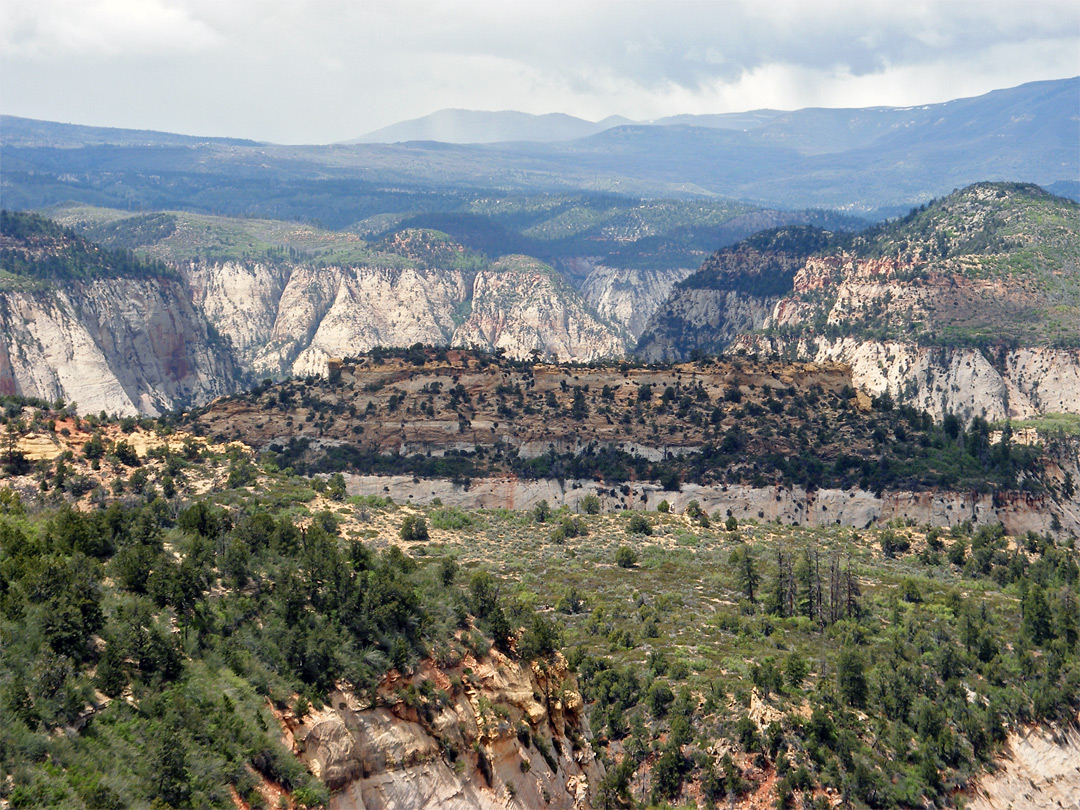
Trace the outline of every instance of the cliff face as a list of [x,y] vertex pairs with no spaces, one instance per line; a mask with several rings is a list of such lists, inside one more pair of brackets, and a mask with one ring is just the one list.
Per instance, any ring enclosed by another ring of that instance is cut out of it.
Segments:
[[494,652],[479,660],[469,656],[455,666],[438,667],[429,659],[410,678],[393,671],[380,687],[376,707],[364,703],[349,691],[334,690],[326,706],[299,719],[291,715],[282,715],[286,739],[309,769],[334,792],[330,806],[336,810],[386,810],[403,807],[460,810],[549,807],[562,810],[587,807],[589,785],[596,785],[604,773],[590,746],[591,733],[584,715],[584,704],[563,658],[524,666]]
[[[355,495],[392,497],[398,503],[430,504],[436,497],[442,504],[467,509],[531,509],[543,499],[555,508],[565,505],[576,511],[585,496],[596,495],[605,511],[631,509],[654,510],[665,500],[674,512],[682,512],[692,499],[717,519],[731,515],[741,522],[752,520],[802,526],[845,526],[858,529],[887,525],[896,518],[920,525],[951,527],[970,521],[975,526],[1002,524],[1009,535],[1058,531],[1080,534],[1080,499],[1055,501],[1049,497],[1010,492],[998,494],[948,491],[888,491],[877,493],[857,488],[807,490],[802,487],[756,487],[744,485],[712,485],[682,484],[680,491],[669,491],[650,483],[634,482],[616,490],[592,480],[524,480],[513,478],[472,479],[467,489],[451,479],[426,479],[416,483],[411,476],[347,475],[348,492]],[[1071,467],[1074,480],[1077,476],[1075,463]]]
[[664,362],[691,358],[696,351],[705,354],[719,353],[745,333],[760,329],[767,321],[774,305],[779,299],[775,297],[760,297],[730,290],[699,289],[679,290],[653,313],[639,341],[636,354],[648,362]]
[[477,274],[472,291],[471,314],[454,333],[450,344],[493,350],[503,349],[509,357],[524,359],[534,352],[562,361],[571,360],[586,361],[623,355],[624,348],[615,328],[598,320],[588,309],[577,293],[551,269],[534,259],[522,255],[502,258]]
[[586,301],[604,318],[625,327],[635,343],[646,327],[650,317],[660,304],[665,301],[675,285],[693,272],[691,268],[661,269],[616,268],[599,265],[592,268],[581,286],[581,292]]
[[0,291],[0,392],[53,400],[62,397],[86,412],[104,411],[121,415],[144,413],[153,415],[173,408],[207,400],[235,389],[238,372],[225,347],[212,336],[203,317],[193,306],[181,282],[165,278],[112,278]]
[[352,354],[379,346],[407,346],[415,343],[446,344],[452,333],[455,314],[467,297],[467,280],[457,271],[425,272],[415,268],[393,269],[377,267],[321,268],[299,267],[294,270],[280,300],[273,330],[253,362],[258,374],[325,374],[327,357]]
[[774,305],[790,290],[796,273],[810,253],[827,242],[829,235],[819,229],[807,227],[788,227],[760,234],[738,245],[717,252],[695,273],[677,285],[667,300],[654,309],[640,336],[635,354],[650,362],[658,362],[688,359],[696,353],[709,354],[719,353],[741,334],[761,328],[767,321]]
[[[150,259],[138,259],[129,251],[105,249],[47,219],[12,217],[3,236],[5,338],[0,346],[0,391],[52,398],[62,396],[91,411],[155,413],[178,405],[201,402],[240,388],[240,378],[325,374],[328,358],[358,354],[378,346],[462,345],[502,351],[517,359],[535,353],[552,359],[583,361],[623,355],[628,337],[625,329],[598,316],[568,282],[548,265],[524,256],[507,256],[493,263],[434,231],[407,229],[371,246],[354,235],[318,232],[288,223],[240,222],[168,214],[124,219],[109,213],[92,230],[122,245],[136,244]],[[290,248],[266,248],[281,241]]]
[[274,329],[280,302],[292,272],[287,267],[260,262],[195,262],[184,262],[181,269],[192,300],[218,332],[229,339],[236,359],[244,367],[253,368],[256,357],[269,341]]
[[1002,807],[1017,810],[1036,810],[1040,808],[1057,807],[1065,808],[1075,806],[1080,792],[1080,734],[1075,726],[1063,727],[1033,727],[1010,733],[1006,742],[1006,753],[995,762],[998,770],[977,780],[965,805],[973,810],[997,810]]
[[1080,239],[1076,204],[1027,186],[984,184],[960,191],[904,219],[851,238],[827,240],[800,252],[748,242],[717,253],[700,271],[679,285],[652,317],[636,351],[647,360],[688,359],[694,351],[715,352],[729,348],[778,353],[786,357],[851,365],[855,387],[927,410],[939,418],[949,411],[968,419],[980,415],[992,420],[1080,410]]
[[623,354],[624,346],[618,329],[597,319],[577,293],[549,267],[526,257],[507,257],[473,274],[459,269],[431,269],[372,265],[315,267],[306,264],[214,263],[191,264],[185,271],[195,302],[219,331],[230,338],[240,362],[258,376],[323,374],[328,358],[357,354],[378,346],[460,345],[505,351],[510,357],[523,358],[533,352],[559,359],[584,361]]
[[744,335],[733,341],[733,348],[757,352],[776,353],[822,362],[840,362],[851,367],[853,385],[876,396],[887,392],[896,400],[927,411],[938,419],[951,412],[967,420],[980,415],[990,421],[1027,418],[1047,413],[1076,413],[1080,407],[1080,350],[1039,347],[1007,350],[991,358],[980,350],[968,348],[931,347],[896,341],[859,340],[854,338],[786,340],[764,335]]

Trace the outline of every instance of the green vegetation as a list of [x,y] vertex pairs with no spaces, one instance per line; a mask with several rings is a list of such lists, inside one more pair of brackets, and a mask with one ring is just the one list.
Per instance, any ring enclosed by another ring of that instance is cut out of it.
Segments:
[[[796,321],[768,327],[765,334],[786,344],[854,338],[869,341],[899,340],[934,347],[969,347],[983,349],[990,363],[1001,366],[1001,350],[1023,346],[1080,347],[1080,205],[1032,185],[1016,183],[979,183],[913,209],[907,216],[853,233],[829,233],[806,227],[768,230],[715,253],[697,272],[681,282],[677,289],[731,291],[759,299],[759,305],[771,307],[776,297],[794,295],[794,278],[811,256],[824,258],[809,268],[808,284],[796,296],[804,312]],[[650,357],[660,352],[677,357],[720,352],[731,338],[727,330],[685,323],[677,306],[655,313],[652,327],[642,335],[636,351]],[[855,291],[870,277],[878,277],[885,289]],[[834,310],[840,286],[850,285],[842,307]],[[848,268],[852,258],[861,261],[854,274]]]
[[[119,425],[96,419],[81,423],[96,430],[79,458],[70,453],[25,469],[26,478],[5,478],[37,493],[22,498],[9,488],[0,489],[0,755],[0,795],[13,807],[233,807],[232,789],[249,803],[263,806],[257,783],[267,778],[287,789],[298,804],[321,806],[329,793],[282,744],[274,709],[320,707],[334,684],[349,684],[362,702],[377,703],[376,686],[391,666],[407,672],[437,647],[442,660],[461,659],[467,642],[483,648],[485,636],[507,654],[550,657],[558,640],[552,628],[521,604],[501,598],[491,576],[474,573],[468,588],[459,585],[452,559],[412,559],[393,546],[378,551],[353,533],[342,535],[342,514],[354,521],[389,520],[394,508],[388,498],[337,500],[336,481],[310,481],[252,466],[255,478],[205,497],[185,496],[195,481],[238,466],[242,456],[209,454],[193,444],[178,452],[158,448],[147,458],[123,456],[130,443],[102,436]],[[426,515],[410,513],[401,521],[401,535],[411,542],[427,538]],[[68,418],[43,404],[11,401],[20,418],[37,406],[33,420]],[[432,513],[433,525],[462,527],[474,518],[456,509]],[[337,511],[308,512],[303,504],[315,496],[306,484],[324,492]],[[88,511],[70,508],[73,497],[82,497]],[[518,643],[513,627],[529,628]]]
[[[1049,413],[1036,418],[1010,421],[1013,430],[1032,428],[1042,434],[1052,435],[1059,434],[1065,436],[1080,436],[1080,414],[1062,413]],[[1002,427],[1000,424],[995,427]]]
[[[598,747],[609,760],[608,776],[593,799],[598,807],[617,807],[633,778],[635,802],[644,793],[651,808],[707,796],[706,807],[719,807],[776,775],[777,795],[810,802],[826,787],[844,794],[855,808],[953,806],[956,789],[986,768],[1009,728],[1029,722],[1068,721],[1080,705],[1080,570],[1074,546],[1034,534],[1011,540],[996,526],[938,531],[900,524],[883,530],[805,529],[744,523],[732,534],[715,515],[710,528],[696,527],[684,515],[655,515],[653,536],[627,545],[618,514],[588,517],[589,537],[555,546],[535,542],[535,530],[508,512],[478,512],[474,534],[448,541],[465,566],[483,558],[502,574],[503,588],[558,606],[565,647],[579,673]],[[934,550],[946,541],[972,549],[958,565]],[[724,746],[731,754],[719,763],[706,752]],[[881,553],[886,540],[894,545],[891,557]]]
[[[982,492],[1000,490],[1047,492],[1043,471],[1044,445],[1018,444],[1007,439],[992,445],[990,424],[978,417],[965,426],[952,416],[937,424],[925,413],[882,396],[868,413],[856,409],[851,389],[828,390],[816,383],[805,388],[724,384],[727,375],[772,373],[765,362],[745,357],[732,366],[702,362],[677,373],[661,397],[648,382],[636,387],[634,396],[605,400],[602,385],[589,385],[583,369],[575,385],[542,393],[535,389],[532,363],[474,352],[460,352],[451,365],[446,351],[417,346],[406,350],[376,350],[368,356],[372,373],[392,357],[420,367],[428,362],[445,366],[432,375],[424,395],[407,402],[391,388],[370,391],[361,386],[344,387],[323,379],[286,383],[243,396],[264,419],[284,419],[279,434],[292,433],[287,443],[270,442],[277,466],[310,473],[352,472],[450,478],[460,483],[495,474],[510,474],[525,479],[589,479],[617,486],[632,481],[656,481],[672,492],[686,483],[880,490],[935,487]],[[617,440],[650,444],[660,436],[693,449],[655,462],[612,443],[585,446],[581,451],[522,456],[514,445],[519,420],[528,415],[543,415],[544,436],[558,429],[574,435],[584,420],[624,426]],[[450,449],[441,454],[401,454],[382,450],[377,434],[399,413],[453,420],[461,433],[478,417],[506,425],[506,433],[476,437],[473,450]],[[490,375],[495,395],[482,403],[465,398],[453,382],[456,370],[471,367]],[[281,403],[295,401],[309,410],[311,430],[297,431],[286,423],[291,414]],[[193,414],[193,424],[213,436],[239,438],[216,430],[212,408]],[[1047,432],[1043,442],[1057,441]]]
[[[13,437],[22,423],[65,423],[89,436],[74,452],[6,476],[26,494],[0,488],[0,709],[0,790],[13,807],[232,806],[232,791],[257,804],[259,781],[272,778],[309,806],[326,802],[327,792],[279,742],[276,712],[319,709],[333,685],[346,683],[364,704],[379,705],[378,684],[391,667],[407,672],[428,655],[447,663],[490,646],[526,660],[564,650],[578,676],[606,778],[593,788],[595,807],[621,807],[632,783],[651,807],[698,797],[714,808],[774,778],[778,799],[811,802],[827,788],[844,794],[855,808],[950,806],[958,789],[988,766],[1009,728],[1032,722],[1068,721],[1080,707],[1080,567],[1073,540],[1032,533],[1009,539],[1000,526],[917,527],[898,521],[883,529],[799,528],[730,519],[690,502],[682,514],[555,509],[541,501],[528,513],[413,505],[401,510],[386,496],[345,497],[343,479],[302,478],[279,467],[275,453],[254,464],[239,448],[217,453],[192,440],[131,457],[135,431],[168,431],[167,420],[82,420],[44,404],[10,399],[2,402]],[[983,449],[983,425],[963,429],[954,419],[941,428],[950,440]],[[248,464],[247,480],[195,497],[198,481],[229,478]],[[551,762],[550,744],[525,730],[528,743]]]
[[141,258],[128,250],[109,250],[100,248],[79,236],[73,231],[37,215],[3,210],[0,214],[0,277],[23,277],[46,282],[125,277],[175,277],[175,272],[160,262]]

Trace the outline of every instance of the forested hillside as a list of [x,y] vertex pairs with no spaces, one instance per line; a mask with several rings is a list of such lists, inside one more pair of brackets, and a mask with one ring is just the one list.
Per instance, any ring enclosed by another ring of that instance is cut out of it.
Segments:
[[[11,807],[237,806],[324,805],[335,791],[358,790],[372,808],[384,805],[364,769],[321,748],[289,750],[293,738],[321,746],[318,728],[345,709],[430,736],[432,749],[408,768],[447,774],[483,803],[525,807],[572,771],[596,808],[698,801],[707,806],[770,804],[885,808],[957,805],[1012,730],[1074,718],[1080,698],[1078,559],[1073,537],[1004,536],[999,527],[937,529],[903,523],[867,530],[786,527],[706,513],[695,501],[678,514],[665,502],[652,512],[603,512],[597,499],[583,501],[577,513],[540,504],[528,512],[399,505],[385,497],[351,496],[341,476],[303,478],[237,446],[208,445],[157,420],[108,422],[9,398],[0,517],[0,696],[7,721],[0,730],[1,792]],[[562,673],[559,649],[577,674],[533,701],[488,689],[534,658],[538,672]],[[475,712],[480,732],[443,725],[454,702]],[[547,793],[554,806],[568,806],[569,796]]]

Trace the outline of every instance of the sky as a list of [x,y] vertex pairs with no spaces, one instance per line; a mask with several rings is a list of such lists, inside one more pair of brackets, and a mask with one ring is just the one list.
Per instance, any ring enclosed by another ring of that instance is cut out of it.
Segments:
[[1032,81],[1080,75],[1080,5],[1073,0],[729,0],[686,2],[679,0],[257,0],[0,0],[0,113],[87,125],[161,130],[195,135],[244,137],[281,143],[332,143],[445,108],[562,112],[595,121],[616,113],[639,121],[683,113],[721,113],[763,108],[910,106],[975,95]]

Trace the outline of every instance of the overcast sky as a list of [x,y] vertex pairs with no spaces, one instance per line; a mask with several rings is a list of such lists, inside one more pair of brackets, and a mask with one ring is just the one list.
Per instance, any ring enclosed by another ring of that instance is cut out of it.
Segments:
[[495,0],[0,0],[0,113],[66,122],[252,138],[285,143],[326,143],[348,139],[383,126],[448,107],[568,113],[595,121],[613,113],[641,120],[681,113],[717,113],[768,107],[911,105],[973,95],[1026,82],[1080,75],[1080,5],[1075,0],[935,1],[921,0],[738,0],[683,2],[676,0]]

